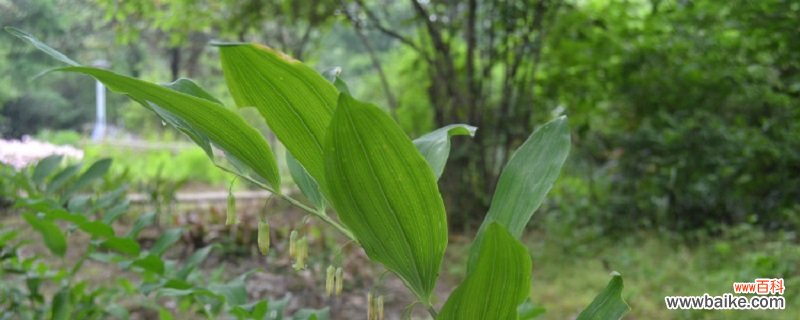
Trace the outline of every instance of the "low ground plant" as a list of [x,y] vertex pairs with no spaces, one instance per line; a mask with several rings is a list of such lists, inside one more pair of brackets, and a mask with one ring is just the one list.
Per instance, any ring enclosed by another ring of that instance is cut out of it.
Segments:
[[[0,305],[0,319],[127,319],[135,314],[149,318],[172,319],[204,317],[213,319],[223,317],[240,319],[301,320],[328,318],[327,310],[302,309],[285,319],[284,312],[290,296],[277,300],[250,301],[244,284],[252,270],[230,279],[225,279],[221,270],[209,273],[198,268],[213,250],[219,250],[220,245],[214,244],[199,248],[184,260],[170,259],[166,254],[181,238],[185,232],[180,228],[165,229],[147,248],[139,242],[140,234],[148,228],[153,228],[157,217],[155,211],[132,217],[125,197],[128,187],[125,177],[106,174],[111,166],[111,159],[99,160],[85,168],[81,163],[65,165],[63,156],[52,156],[20,171],[4,165],[0,171],[2,179],[16,187],[5,190],[1,197],[12,200],[14,209],[8,212],[19,212],[27,228],[18,220],[4,218],[0,224]],[[133,219],[132,226],[123,232],[117,232],[120,218]],[[39,237],[40,242],[31,241]]]

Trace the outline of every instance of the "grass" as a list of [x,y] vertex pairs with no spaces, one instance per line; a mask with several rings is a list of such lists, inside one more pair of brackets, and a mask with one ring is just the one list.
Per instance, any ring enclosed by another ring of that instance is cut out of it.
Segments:
[[[623,275],[625,283],[624,298],[632,309],[625,319],[795,319],[800,305],[800,296],[795,291],[800,280],[800,250],[793,233],[767,234],[755,228],[741,225],[715,237],[699,237],[691,241],[674,239],[668,235],[652,232],[628,236],[619,240],[597,240],[568,248],[548,239],[546,234],[538,233],[526,239],[532,252],[534,271],[533,300],[547,309],[544,319],[567,319],[575,317],[607,283],[609,271],[616,270]],[[665,308],[664,297],[670,295],[687,296],[732,293],[732,282],[751,282],[755,278],[785,278],[786,310],[738,311],[734,310],[714,311],[672,311]]]
[[218,188],[226,188],[232,176],[217,168],[201,149],[193,145],[179,144],[173,144],[173,148],[158,146],[154,148],[149,148],[111,143],[89,144],[82,146],[85,153],[86,162],[96,161],[101,158],[110,157],[114,159],[114,164],[111,169],[114,175],[119,175],[128,170],[128,176],[138,182],[147,182],[162,179],[170,181],[180,181],[184,180]]

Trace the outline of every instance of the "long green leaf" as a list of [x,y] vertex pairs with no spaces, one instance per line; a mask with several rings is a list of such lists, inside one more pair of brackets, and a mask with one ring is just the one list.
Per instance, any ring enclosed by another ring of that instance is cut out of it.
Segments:
[[101,242],[101,246],[130,256],[138,256],[141,250],[139,245],[136,241],[130,238],[123,238],[114,236],[107,239]]
[[85,232],[95,237],[102,237],[106,238],[114,236],[114,231],[112,227],[99,221],[87,221],[87,222],[79,224],[78,227]]
[[183,232],[181,228],[174,228],[168,230],[164,233],[157,240],[150,249],[150,254],[158,256],[162,255],[162,254],[179,240]]
[[562,116],[546,124],[534,132],[512,155],[502,172],[488,213],[484,224],[496,221],[508,229],[511,234],[518,238],[522,233],[534,212],[538,208],[558,177],[562,166],[570,150],[570,135],[567,118]]
[[45,158],[38,162],[34,170],[32,177],[33,181],[37,186],[43,182],[45,178],[54,172],[62,161],[63,156],[59,155],[52,155]]
[[535,131],[513,154],[503,170],[498,182],[489,211],[482,224],[471,249],[468,270],[472,270],[474,265],[479,244],[482,240],[483,229],[492,222],[497,222],[506,228],[514,237],[519,238],[533,214],[540,205],[558,177],[562,166],[570,150],[570,135],[567,118],[562,116],[547,123]]
[[326,178],[332,202],[342,221],[353,233],[371,259],[379,261],[405,281],[406,285],[425,303],[429,303],[430,295],[434,287],[447,243],[447,226],[444,206],[434,177],[426,162],[399,126],[386,114],[376,106],[360,102],[345,94],[341,94],[326,142],[325,163]]
[[138,267],[143,269],[160,275],[164,273],[165,267],[164,261],[156,255],[150,254],[142,258],[136,260],[130,265],[133,266]]
[[246,165],[273,187],[275,191],[280,191],[280,178],[273,154],[266,141],[258,131],[248,125],[240,115],[222,106],[205,99],[199,98],[136,79],[118,75],[104,70],[82,67],[68,67],[61,70],[78,72],[88,74],[93,76],[105,84],[112,90],[130,95],[139,99],[151,102],[179,117],[206,136],[219,147]]
[[29,34],[23,31],[16,28],[10,27],[5,27],[4,29],[11,34],[17,37],[27,41],[33,45],[38,49],[46,53],[56,59],[66,64],[74,66],[78,66],[79,64],[65,55],[58,51],[45,44]]
[[324,178],[323,163],[323,144],[337,99],[337,89],[322,76],[314,70],[294,59],[267,47],[253,44],[220,44],[220,53],[223,70],[228,87],[237,104],[241,107],[254,106],[265,119],[270,128],[291,153],[320,184]]
[[612,278],[607,286],[592,302],[588,307],[579,314],[577,320],[602,320],[621,319],[624,314],[628,312],[630,308],[622,298],[621,293],[623,289],[623,281],[620,273],[614,272]]
[[54,296],[52,301],[51,312],[51,320],[66,320],[70,318],[73,308],[72,304],[70,291],[69,287],[62,287]]
[[108,172],[112,163],[112,159],[108,158],[104,158],[95,162],[82,174],[78,178],[75,182],[68,187],[67,194],[71,194],[78,191],[83,188],[89,185],[96,180],[99,179]]
[[457,135],[465,135],[473,137],[478,127],[462,124],[453,124],[435,130],[418,138],[413,141],[416,147],[427,161],[434,172],[437,179],[441,177],[449,155],[451,146],[450,137]]
[[64,186],[67,182],[80,172],[82,164],[78,163],[78,164],[69,165],[54,175],[46,186],[47,193],[52,193],[58,190]]
[[199,98],[136,79],[118,75],[104,70],[84,67],[68,67],[60,70],[79,72],[93,76],[108,86],[111,90],[130,95],[139,99],[151,102],[179,117],[206,136],[219,147],[245,164],[277,191],[280,189],[280,178],[273,154],[266,141],[260,133],[246,123],[238,114],[218,104]]
[[475,268],[451,295],[443,307],[437,319],[467,320],[472,319],[517,319],[517,307],[526,300],[530,292],[531,280],[531,259],[526,248],[498,223],[491,223],[485,230],[484,240],[480,247],[478,258]]
[[42,219],[31,213],[23,213],[22,216],[31,226],[35,230],[42,236],[45,244],[52,253],[62,257],[67,249],[67,244],[65,235],[60,229],[57,224],[50,220]]
[[263,136],[255,129],[249,126],[240,115],[216,102],[213,98],[195,85],[181,81],[164,86],[158,85],[97,68],[79,66],[54,49],[25,33],[15,29],[6,29],[12,34],[31,43],[41,50],[57,59],[74,65],[57,70],[81,73],[91,76],[103,83],[113,91],[125,94],[154,111],[188,135],[211,155],[210,149],[202,144],[202,140],[207,139],[225,152],[226,157],[232,158],[234,166],[241,171],[240,165],[244,165],[278,193],[280,189],[280,175],[272,152]]

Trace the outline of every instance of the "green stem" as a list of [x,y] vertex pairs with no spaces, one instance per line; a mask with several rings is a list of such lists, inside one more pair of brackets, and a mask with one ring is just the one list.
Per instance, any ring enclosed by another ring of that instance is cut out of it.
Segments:
[[433,306],[429,305],[427,309],[430,315],[435,319],[437,317],[437,313]]
[[70,272],[68,281],[71,283],[73,277],[77,274],[78,270],[80,270],[84,263],[89,257],[90,255],[94,250],[95,246],[91,243],[84,252],[83,254],[73,267]]
[[358,241],[350,231],[327,215],[323,210],[316,210],[285,194],[273,191],[273,188],[261,182],[233,171],[223,166],[217,165],[217,167],[223,170],[245,179],[272,193],[274,195],[276,195],[287,201],[291,204],[313,215],[332,226],[337,230],[354,242],[358,243]]
[[351,240],[355,242],[358,242],[350,231],[346,228],[334,220],[323,211],[321,210],[316,210],[285,194],[276,194],[293,205],[317,217],[332,226]]

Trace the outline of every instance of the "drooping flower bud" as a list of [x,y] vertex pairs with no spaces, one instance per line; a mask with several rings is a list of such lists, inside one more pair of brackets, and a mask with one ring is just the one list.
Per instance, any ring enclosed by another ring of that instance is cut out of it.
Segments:
[[384,320],[384,308],[383,297],[384,296],[380,295],[375,300],[375,305],[376,319],[379,320]]
[[335,273],[335,290],[336,296],[337,296],[341,295],[343,288],[343,270],[341,267],[337,267]]
[[290,257],[294,257],[297,250],[297,238],[298,234],[296,230],[292,230],[290,234],[289,253]]
[[259,221],[258,230],[258,246],[261,254],[266,256],[268,254],[270,245],[270,226],[268,220]]
[[368,312],[368,320],[376,320],[376,316],[373,304],[373,296],[371,292],[368,292],[367,298]]
[[300,270],[305,268],[307,255],[308,255],[308,247],[307,238],[303,235],[297,242],[295,250],[295,262],[294,266],[293,266],[295,270]]
[[335,278],[335,274],[336,268],[335,268],[331,265],[327,268],[326,277],[326,282],[325,286],[326,290],[326,295],[330,297],[332,294],[334,290]]
[[234,195],[233,194],[231,189],[229,189],[229,191],[227,199],[227,208],[226,225],[232,225],[237,223],[236,210],[236,200]]

